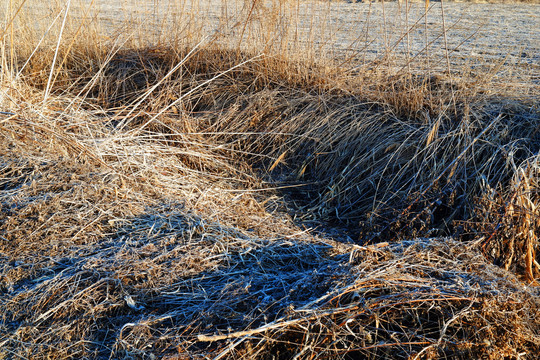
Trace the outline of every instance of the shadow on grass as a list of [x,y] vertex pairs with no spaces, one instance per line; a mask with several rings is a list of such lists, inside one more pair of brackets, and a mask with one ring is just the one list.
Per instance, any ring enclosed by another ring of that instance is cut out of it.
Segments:
[[[145,350],[156,355],[177,352],[175,345],[186,341],[194,331],[213,334],[256,327],[286,315],[287,311],[300,308],[326,294],[332,286],[331,276],[347,270],[336,257],[328,254],[331,246],[316,241],[280,238],[270,239],[251,237],[237,229],[210,222],[169,205],[149,210],[144,215],[124,220],[112,234],[104,237],[91,248],[71,246],[71,257],[49,259],[49,267],[20,278],[17,282],[3,287],[0,307],[4,309],[0,330],[3,340],[2,347],[5,354],[16,354],[27,357],[58,356],[65,358],[101,358],[135,356],[145,357]],[[3,274],[27,271],[29,264],[11,262],[3,265]]]

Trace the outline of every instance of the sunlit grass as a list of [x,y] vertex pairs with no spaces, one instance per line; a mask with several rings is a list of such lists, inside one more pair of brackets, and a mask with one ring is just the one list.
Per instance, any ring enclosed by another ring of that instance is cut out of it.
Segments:
[[526,76],[504,77],[504,60],[477,66],[455,60],[452,35],[460,22],[428,23],[426,13],[444,15],[442,4],[385,4],[383,22],[379,22],[383,4],[364,4],[355,24],[338,21],[335,2],[273,1],[26,1],[7,1],[2,6],[0,89],[0,286],[0,358],[68,359],[95,358],[284,358],[415,358],[520,356],[540,351],[537,324],[538,298],[539,162],[540,141],[538,87]]

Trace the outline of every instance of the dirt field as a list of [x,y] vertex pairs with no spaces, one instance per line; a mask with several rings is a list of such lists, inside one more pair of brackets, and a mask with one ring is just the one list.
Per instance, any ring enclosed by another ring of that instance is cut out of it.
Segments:
[[[364,64],[375,59],[391,59],[397,70],[409,62],[414,67],[447,70],[446,56],[448,56],[451,70],[462,71],[464,65],[471,68],[502,67],[497,72],[498,76],[512,77],[519,81],[539,83],[540,60],[540,4],[496,4],[449,2],[442,7],[440,2],[432,2],[426,15],[424,2],[412,2],[408,8],[402,3],[362,3],[301,1],[297,6],[276,8],[269,4],[251,9],[249,2],[235,1],[222,2],[214,0],[197,1],[195,6],[190,0],[182,2],[182,7],[161,4],[157,0],[138,1],[136,9],[127,1],[116,0],[110,1],[98,0],[97,4],[101,11],[100,18],[113,34],[122,30],[118,27],[127,21],[146,24],[147,29],[161,29],[165,23],[175,21],[187,23],[201,16],[205,18],[206,32],[210,35],[218,33],[228,34],[240,31],[238,23],[245,17],[246,10],[251,10],[250,16],[266,21],[269,16],[282,23],[283,31],[294,33],[295,42],[290,45],[290,51],[305,52],[306,50]],[[152,35],[149,31],[148,38],[151,42],[160,35],[158,30]],[[44,9],[36,9],[37,14],[49,15]],[[429,63],[425,61],[426,53],[430,59]]]
[[[488,64],[493,65],[503,65],[505,71],[524,72],[524,81],[528,81],[528,76],[536,76],[533,80],[538,82],[540,57],[540,5],[528,4],[500,4],[446,3],[442,9],[440,3],[431,3],[425,18],[425,4],[417,2],[411,3],[408,12],[405,5],[397,2],[383,4],[379,3],[302,2],[298,10],[301,26],[297,29],[299,45],[311,46],[311,40],[314,38],[320,52],[363,61],[370,61],[387,57],[396,62],[396,55],[406,61],[407,57],[413,64],[441,69],[446,67],[445,57],[448,53],[453,70],[461,69],[464,64],[474,67]],[[225,10],[211,1],[206,9],[198,10],[208,13],[208,18],[216,25],[215,30],[230,31],[227,27],[220,29],[219,24],[235,24],[236,15],[243,6]],[[424,52],[434,59],[429,65],[424,63]],[[229,17],[228,22],[223,22],[224,13]],[[443,13],[444,9],[445,28],[443,28]],[[427,40],[426,37],[426,17],[427,19]],[[442,30],[446,28],[446,38]],[[265,15],[262,9],[260,15]]]

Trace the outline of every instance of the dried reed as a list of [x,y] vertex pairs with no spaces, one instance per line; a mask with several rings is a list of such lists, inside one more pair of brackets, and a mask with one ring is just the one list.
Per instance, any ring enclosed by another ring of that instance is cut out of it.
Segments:
[[[511,78],[506,86],[494,85],[504,65],[480,74],[450,64],[451,51],[445,46],[443,71],[422,72],[422,66],[439,61],[427,38],[419,53],[400,59],[394,50],[405,40],[407,49],[418,23],[427,27],[427,6],[421,18],[399,30],[397,40],[385,21],[385,57],[371,60],[363,54],[332,53],[327,45],[332,39],[331,4],[313,4],[308,18],[302,11],[304,2],[224,2],[217,13],[203,2],[175,1],[160,5],[182,10],[164,12],[140,0],[136,8],[118,9],[122,28],[116,27],[97,4],[52,2],[47,4],[28,1],[10,2],[1,30],[0,95],[0,359],[175,359],[204,358],[225,359],[400,358],[404,359],[531,358],[540,351],[539,254],[539,130],[538,85]],[[365,43],[376,29],[372,21],[366,25]],[[46,9],[51,15],[42,19],[35,16]],[[316,41],[323,27],[329,35]],[[444,40],[452,25],[442,28]],[[388,3],[383,16],[390,22]],[[35,17],[35,29],[26,21]]]

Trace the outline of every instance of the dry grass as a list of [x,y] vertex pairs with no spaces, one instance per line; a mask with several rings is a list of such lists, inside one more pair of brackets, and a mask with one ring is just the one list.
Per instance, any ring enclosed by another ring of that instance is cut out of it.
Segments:
[[538,253],[540,117],[538,86],[531,83],[500,82],[494,74],[465,70],[424,75],[411,62],[396,72],[383,61],[362,66],[318,51],[315,39],[300,53],[288,49],[294,42],[294,3],[241,3],[239,14],[222,16],[223,30],[208,38],[202,13],[188,12],[183,27],[162,24],[162,31],[145,32],[154,24],[138,24],[136,14],[117,37],[94,10],[64,17],[61,3],[51,5],[52,18],[41,19],[48,31],[23,25],[35,8],[23,2],[9,2],[1,33],[0,156],[0,359],[107,359],[398,358],[406,359],[531,358],[540,350],[539,257]]

